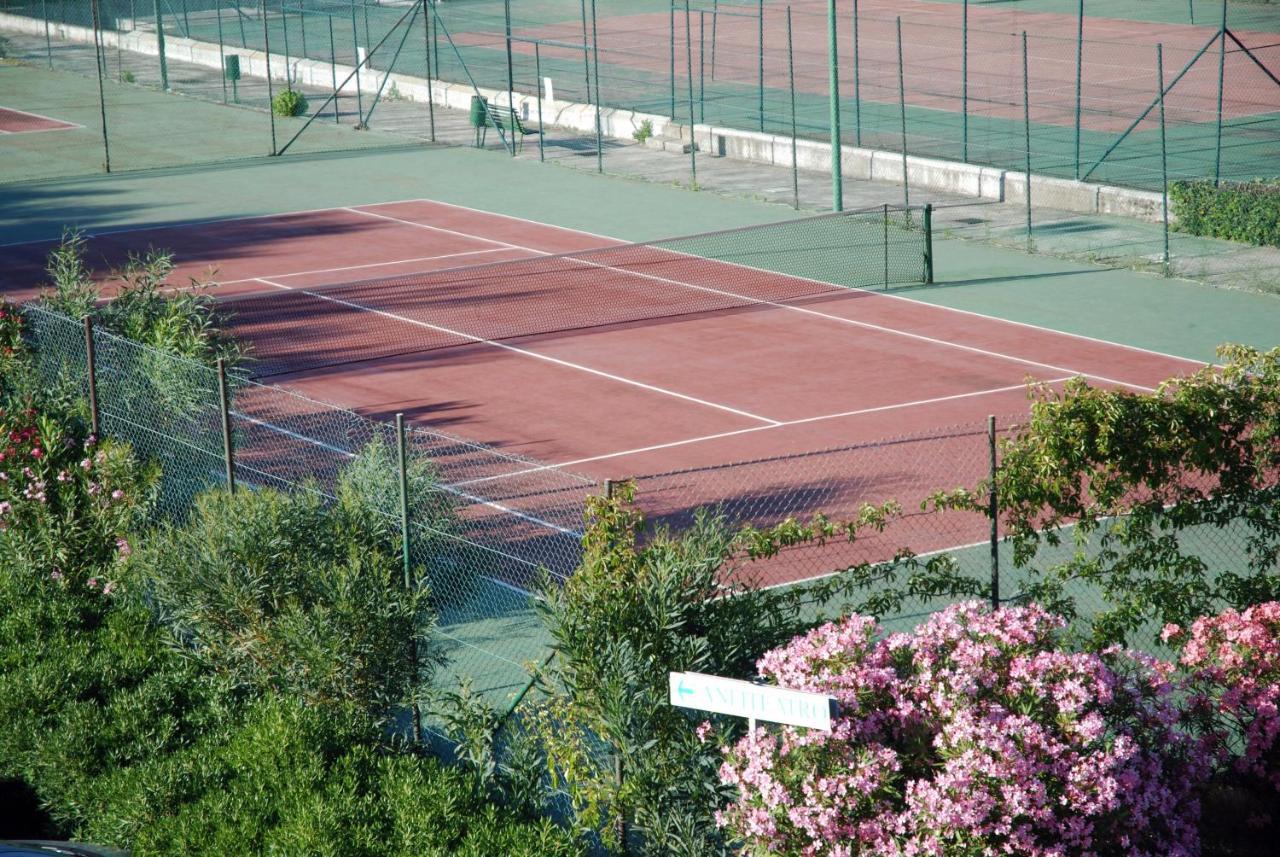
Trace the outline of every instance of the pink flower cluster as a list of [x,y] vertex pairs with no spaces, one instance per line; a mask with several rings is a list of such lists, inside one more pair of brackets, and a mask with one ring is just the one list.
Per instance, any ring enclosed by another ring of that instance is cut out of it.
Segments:
[[1206,739],[1220,761],[1230,764],[1238,773],[1258,777],[1280,790],[1280,614],[1280,602],[1266,602],[1239,612],[1231,608],[1216,616],[1198,618],[1193,624],[1188,635],[1175,625],[1166,627],[1163,638],[1184,643],[1180,660],[1193,688],[1192,709],[1208,715],[1212,725],[1205,729]]
[[761,730],[727,749],[721,779],[737,787],[739,798],[721,813],[720,821],[756,851],[789,855],[939,855],[944,854],[1095,855],[1191,855],[1197,853],[1198,786],[1208,774],[1207,758],[1180,727],[1169,665],[1116,649],[1097,654],[1063,652],[1056,643],[1063,621],[1034,606],[993,611],[977,602],[951,606],[909,634],[883,635],[873,619],[855,615],[817,629],[759,660],[759,672],[782,686],[835,695],[841,710],[831,733],[793,729]]

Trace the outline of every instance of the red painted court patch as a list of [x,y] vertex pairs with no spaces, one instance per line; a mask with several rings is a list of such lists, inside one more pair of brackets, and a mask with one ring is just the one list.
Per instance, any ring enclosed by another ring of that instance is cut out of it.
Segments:
[[16,134],[73,129],[80,126],[66,122],[37,114],[9,108],[0,107],[0,134]]

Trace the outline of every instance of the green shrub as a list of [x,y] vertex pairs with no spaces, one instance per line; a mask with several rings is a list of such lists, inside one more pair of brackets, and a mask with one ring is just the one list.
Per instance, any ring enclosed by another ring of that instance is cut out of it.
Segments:
[[640,143],[643,143],[653,136],[653,128],[651,120],[645,119],[640,124],[638,128],[633,133],[633,139]]
[[308,101],[302,93],[291,89],[286,89],[276,94],[272,100],[272,110],[277,116],[286,117],[298,116],[306,112],[308,108]]
[[1216,188],[1210,181],[1179,181],[1171,184],[1169,191],[1173,212],[1177,218],[1177,229],[1195,235],[1221,238],[1258,245],[1280,246],[1280,181],[1263,181],[1244,183],[1223,183]]

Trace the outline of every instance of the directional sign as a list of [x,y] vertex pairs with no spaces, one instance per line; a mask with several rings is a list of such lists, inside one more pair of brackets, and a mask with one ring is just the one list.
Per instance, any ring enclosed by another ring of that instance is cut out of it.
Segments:
[[836,708],[836,699],[822,694],[754,684],[750,682],[691,672],[674,672],[669,674],[670,703],[676,706],[741,717],[829,731]]

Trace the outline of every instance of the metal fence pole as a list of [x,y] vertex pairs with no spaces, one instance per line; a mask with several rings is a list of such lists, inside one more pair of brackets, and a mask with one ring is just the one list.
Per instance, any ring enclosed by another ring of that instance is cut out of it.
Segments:
[[307,31],[305,13],[306,11],[305,2],[300,2],[298,11],[299,15],[299,25],[301,33],[301,52],[300,56],[303,58],[308,58],[307,41]]
[[[402,559],[403,583],[406,593],[411,594],[415,587],[411,565],[409,495],[406,433],[403,413],[397,413],[395,420],[397,439],[401,538],[402,542]],[[422,738],[420,708],[417,697],[416,688],[419,677],[419,664],[416,634],[410,638],[409,653],[410,661],[413,671],[415,692],[412,704],[412,726],[415,743],[420,743]]]
[[718,0],[713,0],[712,17],[711,44],[711,54],[710,75],[712,80],[715,80],[716,66],[717,42],[718,8]]
[[225,52],[222,19],[222,0],[217,0],[216,6],[218,39],[219,45],[220,69],[220,74],[223,97],[223,103],[227,104],[227,81]]
[[1025,221],[1028,251],[1032,249],[1033,245],[1031,194],[1032,171],[1031,136],[1029,114],[1029,74],[1027,40],[1027,34],[1024,30],[1021,35],[1024,121],[1025,177]]
[[539,130],[538,137],[538,149],[540,162],[545,162],[544,141],[543,96],[544,96],[540,57],[540,42],[535,42],[535,68],[537,92],[537,113]]
[[91,421],[91,434],[96,438],[101,438],[101,426],[96,377],[96,347],[93,320],[91,316],[86,316],[83,320],[84,335],[85,341],[88,399]]
[[1164,94],[1163,53],[1162,43],[1157,43],[1156,49],[1157,65],[1157,79],[1159,99],[1162,187],[1163,251],[1163,271],[1166,277],[1170,274],[1169,212],[1166,118]]
[[1075,114],[1074,118],[1075,144],[1075,179],[1080,180],[1081,158],[1081,128],[1082,92],[1083,38],[1084,0],[1078,0],[1075,81]]
[[50,23],[47,10],[47,0],[42,0],[41,4],[41,8],[44,26],[47,59],[49,69],[53,68],[51,45]]
[[162,89],[169,90],[169,85],[163,23],[160,0],[153,0],[154,16],[155,14],[157,46]]
[[962,161],[968,162],[969,119],[968,108],[968,17],[969,0],[963,0],[962,7],[962,68],[961,72],[962,96]]
[[793,207],[798,211],[800,206],[799,199],[798,180],[797,129],[792,26],[791,8],[788,4],[786,11],[787,35],[788,79],[789,84],[790,106],[791,140],[791,159],[793,191]]
[[[515,123],[514,86],[514,73],[512,47],[512,29],[511,6],[510,0],[504,0],[504,26],[507,78],[508,109],[511,113],[507,121],[514,134]],[[510,155],[513,159],[516,155],[516,145],[510,147]]]
[[828,12],[829,109],[830,113],[832,199],[832,209],[837,212],[843,210],[843,188],[839,88],[838,55],[836,16],[836,0],[827,0]]
[[100,110],[103,146],[104,150],[104,172],[111,173],[111,162],[105,96],[104,78],[106,61],[104,54],[101,32],[101,21],[99,0],[91,0],[91,14],[94,37],[95,57],[97,72]]
[[590,57],[587,50],[588,40],[588,28],[587,21],[586,0],[580,0],[580,7],[583,53],[584,67],[584,79],[586,86],[586,103],[591,104],[591,80]]
[[190,31],[189,14],[187,0],[182,0],[182,10],[184,29],[183,33],[186,38],[190,38]]
[[282,2],[281,9],[285,74],[287,88],[291,89],[293,82],[289,59],[290,57],[289,34],[287,9]]
[[900,116],[904,202],[904,212],[906,219],[910,217],[907,128],[905,109],[905,82],[901,19],[900,15],[896,20]]
[[669,7],[669,68],[670,108],[669,115],[674,123],[676,117],[676,83],[675,28],[675,0],[670,0]]
[[330,45],[331,65],[331,73],[333,94],[334,114],[335,124],[340,124],[339,93],[336,66],[336,47],[333,20],[333,15],[327,15]]
[[932,221],[933,207],[931,203],[926,203],[923,212],[924,254],[925,278],[925,284],[934,284],[934,261],[932,227]]
[[698,113],[699,121],[705,123],[705,84],[706,62],[705,39],[705,10],[699,10],[699,54]]
[[996,417],[990,414],[988,421],[989,484],[988,513],[990,528],[990,559],[991,565],[990,596],[993,609],[999,609],[1001,600],[1000,591],[999,554],[998,549],[999,538],[997,481],[998,470],[996,424]]
[[883,228],[882,241],[883,263],[883,288],[887,291],[889,283],[889,237],[888,233],[889,221],[889,207],[887,203],[883,203],[883,217],[882,222]]
[[218,388],[223,444],[225,474],[229,492],[234,493],[236,489],[233,436],[232,431],[229,398],[225,360],[218,357],[216,365],[218,380]]
[[1218,73],[1215,157],[1214,181],[1215,187],[1220,184],[1223,120],[1224,76],[1225,70],[1225,47],[1227,36],[1227,1],[1223,0],[1222,11]]
[[764,133],[765,127],[764,71],[764,0],[758,0],[757,7],[758,24],[757,28],[758,42],[758,106],[759,130]]
[[351,6],[351,15],[355,73],[354,78],[356,86],[358,117],[357,128],[362,128],[364,123],[364,117],[361,80],[361,72],[362,64],[359,56],[358,25],[354,6]]
[[696,138],[691,49],[691,21],[689,0],[684,0],[684,8],[686,39],[686,50],[687,84],[689,107],[689,115],[691,180],[691,185],[695,190],[697,187]]
[[855,143],[858,147],[862,147],[860,92],[859,23],[859,0],[853,0],[853,94],[855,118]]
[[277,145],[275,119],[273,86],[271,75],[270,61],[271,53],[269,35],[269,20],[267,6],[267,0],[263,0],[261,5],[263,14],[264,51],[264,61],[266,65],[266,78],[268,93],[268,114],[270,122],[271,146],[271,156],[277,156]]
[[590,0],[592,37],[592,62],[595,84],[595,124],[597,164],[597,173],[603,173],[602,119],[601,114],[601,105],[597,19],[596,0]]
[[247,36],[245,28],[245,20],[246,16],[241,9],[237,6],[237,13],[236,17],[238,22],[242,40],[242,49],[247,50]]

